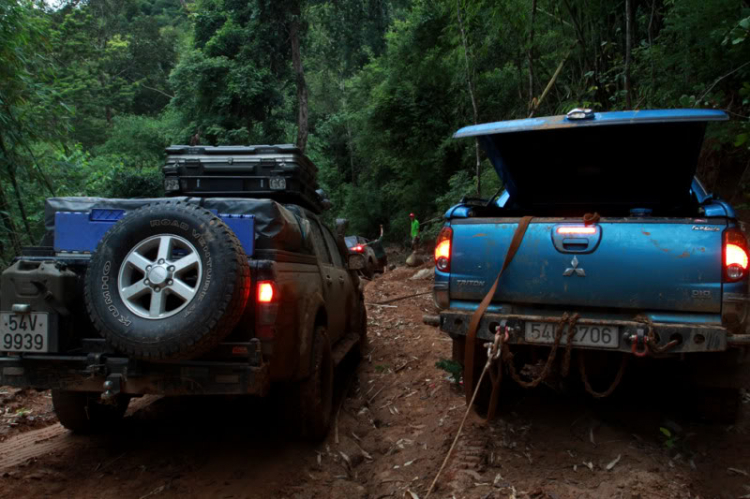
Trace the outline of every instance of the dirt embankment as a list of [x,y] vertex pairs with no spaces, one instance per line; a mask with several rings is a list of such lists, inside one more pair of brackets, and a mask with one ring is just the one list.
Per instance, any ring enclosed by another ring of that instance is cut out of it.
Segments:
[[[356,367],[346,364],[340,370],[338,428],[320,446],[297,442],[287,435],[284,414],[275,409],[278,401],[207,398],[142,400],[135,406],[119,434],[94,437],[75,437],[53,427],[13,436],[0,444],[0,497],[167,498],[202,497],[237,498],[423,498],[447,451],[465,410],[463,395],[447,373],[435,367],[436,360],[450,357],[451,344],[443,334],[421,323],[422,314],[434,312],[430,294],[379,306],[368,306],[370,346],[365,360]],[[750,494],[750,432],[747,403],[740,421],[731,426],[696,422],[664,402],[664,395],[648,386],[630,387],[626,384],[606,401],[594,401],[576,388],[543,386],[505,405],[496,421],[488,424],[472,413],[456,450],[431,497],[438,498],[698,498],[736,498]],[[399,268],[367,284],[367,300],[373,303],[430,289],[431,280],[409,280],[419,269]],[[30,397],[42,403],[39,414],[49,410],[48,399],[42,394]],[[23,462],[7,457],[21,455]]]

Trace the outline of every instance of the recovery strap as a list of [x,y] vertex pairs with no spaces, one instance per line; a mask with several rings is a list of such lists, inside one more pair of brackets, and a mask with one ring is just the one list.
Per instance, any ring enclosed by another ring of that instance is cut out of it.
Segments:
[[474,389],[474,368],[476,337],[479,324],[495,293],[502,275],[513,259],[517,252],[522,242],[524,236],[533,217],[531,216],[524,216],[519,222],[508,249],[502,266],[493,285],[473,314],[469,325],[465,343],[464,364],[464,385],[467,403],[470,404]]

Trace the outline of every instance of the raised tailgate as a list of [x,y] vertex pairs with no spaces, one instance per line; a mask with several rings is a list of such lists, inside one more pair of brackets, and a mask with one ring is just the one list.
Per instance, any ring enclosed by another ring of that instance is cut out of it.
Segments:
[[[504,274],[494,297],[495,302],[526,304],[583,306],[588,307],[719,313],[721,308],[722,272],[722,233],[725,227],[723,222],[683,219],[642,220],[624,219],[601,219],[595,235],[557,234],[558,227],[582,226],[579,220],[541,219],[532,222],[513,261]],[[450,300],[480,301],[490,289],[500,269],[517,224],[513,219],[485,219],[453,220],[453,241],[450,281]]]

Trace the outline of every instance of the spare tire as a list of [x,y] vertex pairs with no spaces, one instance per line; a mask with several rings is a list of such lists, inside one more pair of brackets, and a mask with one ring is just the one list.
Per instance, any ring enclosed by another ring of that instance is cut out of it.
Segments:
[[160,360],[194,358],[210,350],[229,334],[242,315],[249,295],[250,278],[247,257],[237,237],[220,219],[207,210],[196,205],[172,202],[149,205],[128,213],[107,232],[92,257],[86,276],[85,299],[89,315],[95,327],[117,350],[134,357],[147,360]]

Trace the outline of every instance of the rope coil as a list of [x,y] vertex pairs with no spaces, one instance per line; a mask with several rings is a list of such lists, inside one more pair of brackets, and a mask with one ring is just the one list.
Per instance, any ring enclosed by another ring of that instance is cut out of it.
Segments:
[[[540,374],[535,378],[529,381],[523,380],[518,373],[514,361],[514,356],[511,352],[507,340],[503,343],[502,358],[503,363],[508,367],[508,371],[514,381],[524,388],[534,388],[544,381],[549,375],[567,325],[567,330],[565,350],[560,372],[561,376],[566,378],[569,374],[573,340],[576,330],[576,325],[580,315],[576,313],[571,316],[566,313],[558,321],[553,345]],[[584,353],[580,351],[578,356],[579,366],[579,372],[586,391],[595,398],[602,398],[611,395],[620,383],[623,377],[629,357],[627,353],[623,353],[619,370],[614,380],[604,392],[598,392],[593,389],[588,379],[585,367]],[[497,399],[496,393],[499,389],[500,382],[495,383],[493,378],[493,384],[491,404]],[[647,336],[649,343],[657,344],[653,331],[653,326],[651,325]],[[665,351],[675,345],[671,343],[661,347],[661,351]],[[488,420],[494,415],[494,405],[491,405]],[[501,377],[502,368],[500,365],[499,369]]]

